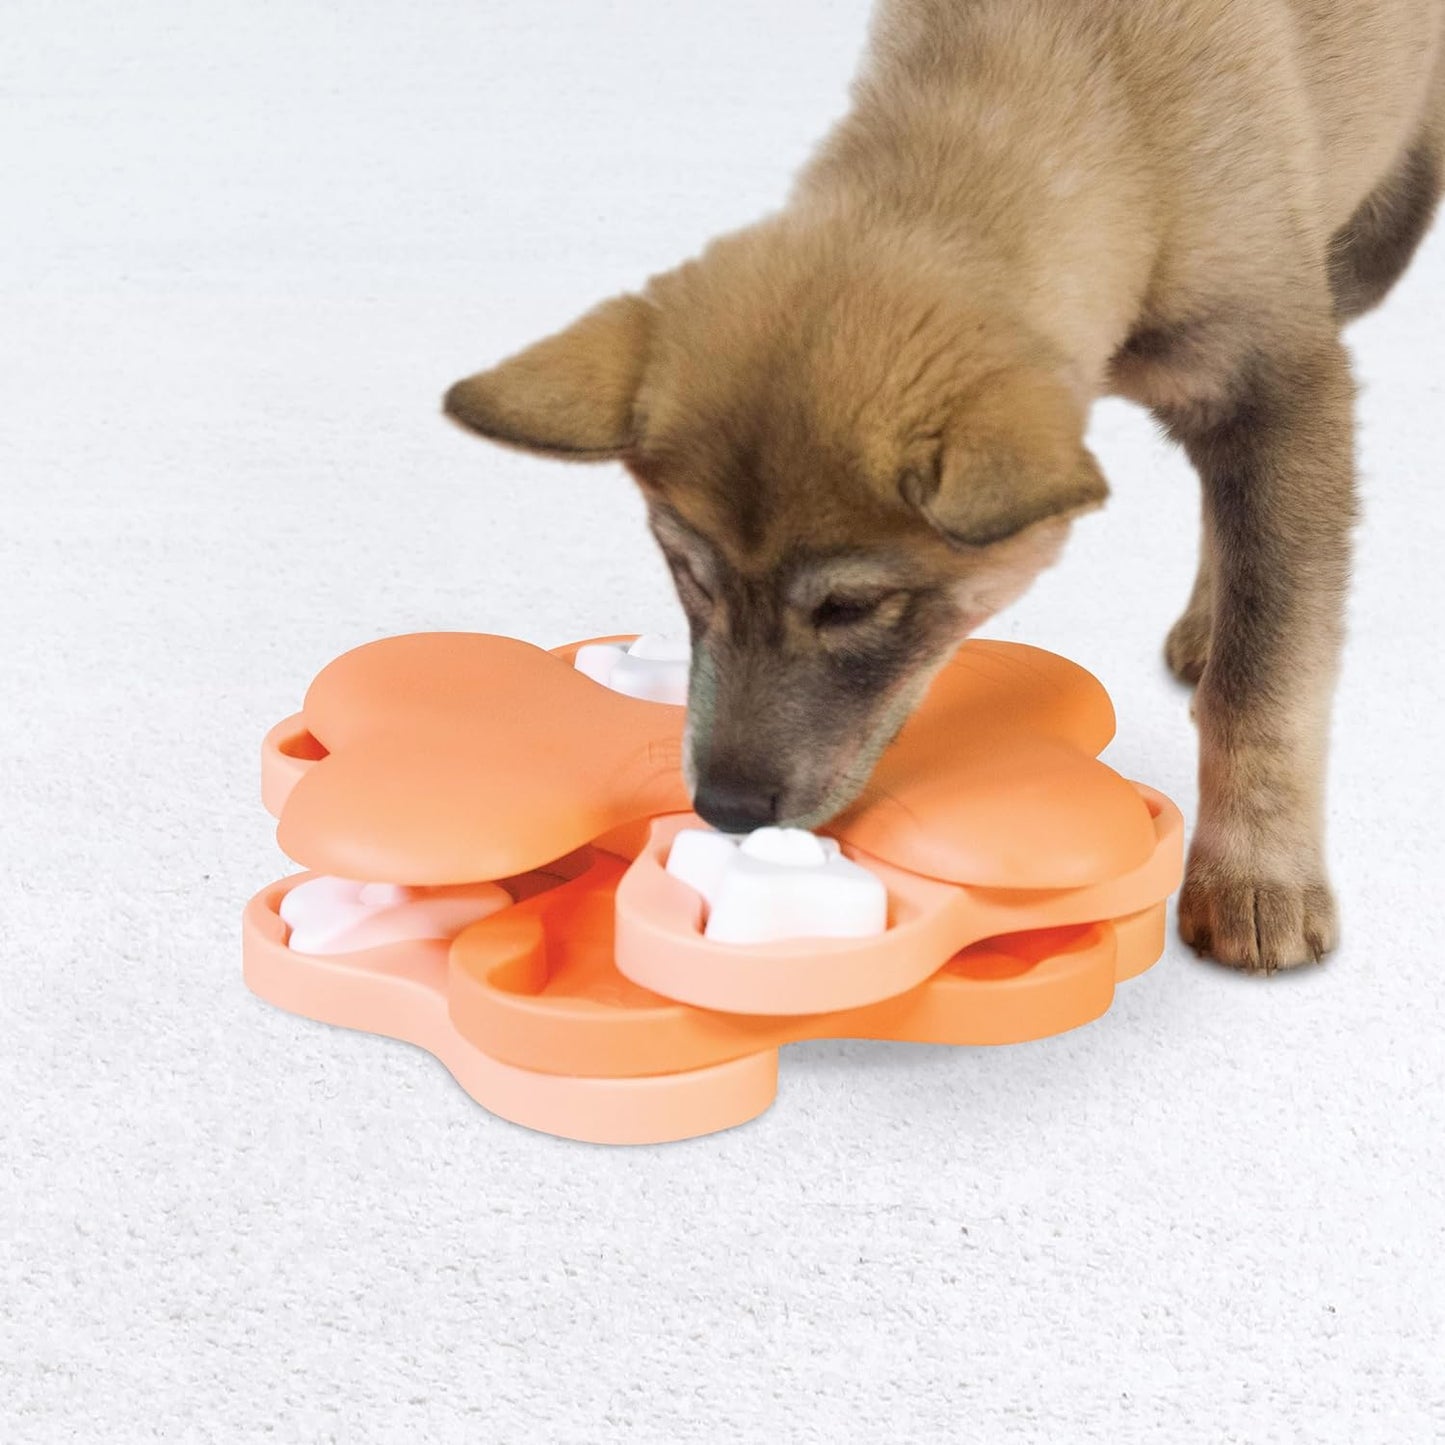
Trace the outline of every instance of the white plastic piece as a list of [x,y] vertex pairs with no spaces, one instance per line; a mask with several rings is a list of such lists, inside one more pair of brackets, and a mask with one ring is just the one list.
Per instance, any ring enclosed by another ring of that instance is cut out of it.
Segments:
[[708,829],[685,829],[675,836],[667,860],[666,871],[680,880],[710,903],[718,893],[725,874],[736,858],[740,841],[738,837]]
[[407,901],[408,893],[407,888],[396,884],[372,882],[361,885],[358,897],[361,903],[373,909],[380,909],[397,906]]
[[690,645],[686,640],[663,634],[642,634],[627,647],[627,656],[655,661],[690,663]]
[[772,827],[764,827],[749,834],[740,845],[740,850],[745,856],[783,867],[822,867],[833,857],[840,855],[837,843],[831,839],[822,839],[804,829]]
[[847,938],[875,936],[887,929],[888,897],[882,881],[864,867],[843,856],[836,840],[798,829],[763,827],[742,839],[709,830],[687,829],[676,834],[667,862],[666,870],[700,894],[708,905],[704,936],[715,942],[753,944],[797,938]]
[[686,641],[659,634],[646,634],[625,647],[619,644],[589,644],[580,648],[575,657],[575,668],[600,684],[625,695],[645,700],[683,706],[687,702],[690,647]]
[[512,898],[494,882],[429,888],[380,883],[360,883],[323,874],[295,886],[282,898],[279,913],[290,929],[288,946],[298,952],[320,956],[355,952],[395,943],[431,939],[450,940],[471,924],[511,905]]

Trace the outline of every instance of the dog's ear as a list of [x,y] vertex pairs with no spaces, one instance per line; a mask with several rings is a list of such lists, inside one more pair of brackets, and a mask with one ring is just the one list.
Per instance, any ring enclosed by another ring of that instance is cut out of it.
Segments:
[[1062,382],[1041,367],[1009,367],[982,379],[943,422],[930,455],[907,466],[898,481],[900,496],[945,540],[959,548],[988,546],[1013,537],[1039,523],[1097,508],[1107,498],[1108,487],[1093,457],[1082,444],[1083,410]]
[[530,451],[576,460],[601,460],[615,457],[634,444],[634,401],[646,359],[653,308],[639,297],[624,295],[603,303],[561,332],[543,340],[489,370],[457,382],[444,396],[444,412],[462,425],[490,439]]

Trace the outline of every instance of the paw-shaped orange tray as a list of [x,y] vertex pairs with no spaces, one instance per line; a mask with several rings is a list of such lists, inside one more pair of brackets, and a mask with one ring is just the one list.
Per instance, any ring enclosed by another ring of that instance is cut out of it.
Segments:
[[888,887],[889,927],[879,937],[734,946],[703,937],[701,899],[664,869],[671,837],[694,825],[679,768],[683,709],[617,695],[572,668],[573,646],[553,654],[510,639],[468,634],[424,634],[374,643],[345,655],[318,675],[299,714],[274,727],[263,746],[263,795],[286,853],[316,873],[427,890],[496,881],[514,902],[457,934],[317,957],[290,949],[279,908],[295,877],[261,891],[245,912],[245,977],[262,998],[305,1015],[407,1039],[433,1051],[486,1108],[533,1128],[598,1142],[651,1142],[708,1132],[751,1118],[772,1102],[779,1045],[801,1039],[846,1036],[980,1044],[1037,1038],[1083,1024],[1108,1009],[1116,981],[1146,969],[1162,952],[1164,902],[1179,880],[1183,823],[1166,798],[1122,779],[1094,756],[1113,736],[1113,710],[1100,684],[1079,667],[1036,649],[996,642],[965,643],[882,759],[861,799],[826,830]]

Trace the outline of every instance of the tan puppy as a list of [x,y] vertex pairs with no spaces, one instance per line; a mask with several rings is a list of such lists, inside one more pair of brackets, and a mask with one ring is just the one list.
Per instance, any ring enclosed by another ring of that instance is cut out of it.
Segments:
[[1224,962],[1267,971],[1323,956],[1338,930],[1322,849],[1323,773],[1354,513],[1351,378],[1339,328],[1388,292],[1428,225],[1437,197],[1445,122],[1438,0],[882,0],[850,112],[805,170],[786,209],[514,358],[451,389],[447,412],[486,437],[567,458],[622,458],[642,486],[692,628],[694,657],[688,755],[698,812],[721,828],[824,821],[859,794],[878,754],[960,638],[1013,598],[1055,557],[1074,517],[1104,501],[1106,485],[1082,441],[1090,403],[1111,391],[1148,405],[1187,450],[1203,480],[1204,541],[1195,592],[1165,649],[1174,672],[1197,686],[1202,805],[1179,911],[1184,938]]

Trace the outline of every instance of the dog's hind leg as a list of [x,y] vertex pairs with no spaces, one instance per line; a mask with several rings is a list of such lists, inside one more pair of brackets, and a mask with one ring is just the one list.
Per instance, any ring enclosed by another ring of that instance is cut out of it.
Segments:
[[1346,224],[1329,240],[1328,273],[1337,318],[1347,322],[1378,305],[1404,272],[1430,227],[1441,194],[1445,157],[1445,84],[1437,79],[1433,118],[1417,135],[1392,172],[1364,199]]

